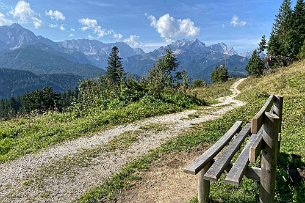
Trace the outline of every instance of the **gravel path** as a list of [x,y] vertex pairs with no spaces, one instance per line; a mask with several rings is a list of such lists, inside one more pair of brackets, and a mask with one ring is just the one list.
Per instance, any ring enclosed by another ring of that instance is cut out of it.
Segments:
[[[227,112],[235,108],[243,105],[243,102],[233,99],[240,93],[236,87],[245,79],[241,79],[231,86],[232,95],[218,99],[219,103],[210,107],[206,107],[211,110],[208,114],[204,114],[194,119],[190,119],[190,115],[197,113],[198,110],[187,110],[183,112],[165,115],[146,119],[129,124],[117,126],[112,129],[107,130],[90,137],[85,137],[59,144],[41,151],[36,154],[30,154],[11,162],[5,163],[0,165],[0,202],[23,202],[74,202],[85,192],[92,187],[97,186],[127,163],[137,159],[150,150],[155,148],[166,142],[170,138],[177,136],[183,131],[189,129],[192,125],[219,118]],[[164,124],[168,129],[157,132],[143,132],[139,135],[139,139],[128,148],[124,150],[104,151],[99,149],[109,141],[125,132],[135,131],[140,129],[140,127],[153,123]],[[67,161],[66,164],[72,168],[60,173],[49,174],[45,173],[46,169],[52,170],[54,163],[60,163],[64,164],[55,168],[54,171],[60,171],[60,167],[65,167],[65,161],[72,158],[77,159],[84,150],[96,149],[96,154],[87,164],[79,164],[79,162],[72,164]]]

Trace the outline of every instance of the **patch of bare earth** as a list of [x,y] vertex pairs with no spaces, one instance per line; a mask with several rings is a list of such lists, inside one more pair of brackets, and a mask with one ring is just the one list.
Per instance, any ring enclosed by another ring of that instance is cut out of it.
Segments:
[[116,201],[118,203],[124,203],[128,202],[137,203],[180,203],[189,202],[191,198],[195,196],[197,192],[197,180],[196,176],[190,175],[183,172],[183,167],[189,163],[194,159],[204,152],[206,148],[201,146],[191,152],[187,152],[171,153],[164,156],[157,162],[153,164],[149,170],[144,172],[140,172],[139,176],[143,179],[138,182],[130,189],[124,192],[120,195]]

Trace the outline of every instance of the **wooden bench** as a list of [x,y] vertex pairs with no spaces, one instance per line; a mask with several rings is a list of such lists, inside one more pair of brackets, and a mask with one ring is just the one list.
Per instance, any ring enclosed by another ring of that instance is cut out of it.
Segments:
[[[261,109],[253,118],[250,123],[247,123],[242,129],[242,121],[238,121],[212,146],[194,161],[184,169],[185,172],[194,175],[198,175],[198,199],[200,203],[204,203],[208,202],[210,187],[210,181],[217,181],[224,172],[225,170],[227,172],[224,182],[230,184],[239,185],[243,177],[245,176],[250,179],[259,181],[260,185],[260,202],[265,203],[274,203],[275,182],[277,159],[279,152],[283,102],[283,97],[271,95]],[[244,147],[241,151],[234,164],[230,162],[248,136],[249,138]],[[255,163],[258,159],[261,154],[260,168],[254,167],[250,167],[248,163]]]

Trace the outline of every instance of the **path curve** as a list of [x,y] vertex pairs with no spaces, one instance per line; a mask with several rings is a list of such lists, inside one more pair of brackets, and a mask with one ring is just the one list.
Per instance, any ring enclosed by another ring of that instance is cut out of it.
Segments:
[[[177,136],[182,132],[188,130],[192,125],[219,118],[230,110],[244,105],[244,103],[235,99],[240,92],[237,88],[240,83],[246,79],[240,79],[231,86],[232,95],[217,99],[220,103],[206,108],[211,110],[208,114],[204,114],[191,120],[190,115],[197,113],[198,110],[187,110],[182,112],[149,118],[125,125],[120,125],[90,137],[84,137],[56,145],[41,151],[36,154],[30,154],[13,161],[6,163],[0,165],[0,202],[74,202],[85,192],[91,188],[100,184],[112,175],[116,171],[123,167],[127,163],[137,159],[152,149],[156,148],[170,139]],[[70,157],[77,157],[83,150],[94,149],[104,145],[112,139],[128,131],[136,131],[142,126],[153,123],[164,124],[168,126],[166,130],[159,132],[146,132],[141,134],[139,139],[135,142],[127,149],[107,152],[98,150],[96,156],[85,165],[75,166],[72,169],[60,174],[51,175],[43,174],[42,169],[53,167],[54,163]],[[218,110],[213,110],[216,106]]]

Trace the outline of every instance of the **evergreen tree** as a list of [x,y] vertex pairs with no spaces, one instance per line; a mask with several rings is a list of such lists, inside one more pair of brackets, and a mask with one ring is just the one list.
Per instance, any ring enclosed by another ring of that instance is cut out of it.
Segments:
[[119,51],[118,47],[114,46],[112,49],[112,51],[109,56],[108,60],[107,73],[107,77],[110,82],[119,86],[122,80],[123,81],[124,79],[124,69],[122,65],[122,60],[119,56]]
[[267,46],[266,36],[264,35],[263,35],[259,44],[259,51],[260,53],[264,52]]
[[[276,17],[275,22],[273,26],[268,45],[268,55],[271,57],[277,59],[275,60],[286,60],[287,57],[291,57],[291,52],[289,51],[291,47],[291,44],[288,39],[291,38],[292,24],[291,26],[292,15],[291,4],[291,0],[284,0],[279,10],[279,14]],[[285,61],[282,63],[286,64],[286,62]]]
[[305,4],[303,0],[297,0],[297,2],[293,12],[292,18],[292,22],[293,30],[292,28],[290,39],[289,38],[291,45],[291,51],[290,49],[293,58],[296,59],[300,51],[305,39]]
[[249,75],[259,76],[263,74],[264,68],[264,64],[262,60],[261,60],[257,51],[258,50],[254,50],[250,59],[246,67],[246,69]]
[[228,80],[229,76],[228,69],[223,65],[219,66],[217,66],[213,71],[211,75],[211,80],[213,83],[218,82],[224,82]]

